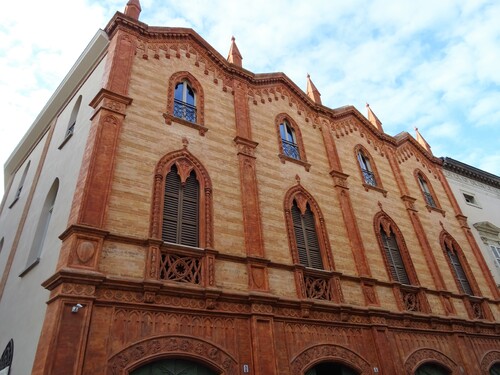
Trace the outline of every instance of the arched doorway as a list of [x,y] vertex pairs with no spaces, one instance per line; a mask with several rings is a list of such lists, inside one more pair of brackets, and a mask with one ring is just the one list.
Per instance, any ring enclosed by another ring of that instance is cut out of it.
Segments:
[[496,363],[492,365],[489,371],[489,374],[492,375],[500,375],[500,363]]
[[443,367],[434,363],[425,363],[418,367],[419,368],[415,371],[415,375],[447,375],[451,374],[451,372]]
[[358,375],[358,373],[350,368],[342,364],[333,362],[325,362],[316,365],[311,369],[307,371],[305,375]]
[[130,375],[160,375],[164,374],[175,375],[215,375],[217,374],[213,371],[196,362],[182,359],[164,359],[147,364],[131,372]]

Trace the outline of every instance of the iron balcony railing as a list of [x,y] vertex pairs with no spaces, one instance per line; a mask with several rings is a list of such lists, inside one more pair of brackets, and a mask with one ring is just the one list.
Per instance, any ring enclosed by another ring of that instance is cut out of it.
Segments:
[[431,194],[427,192],[423,192],[425,199],[427,203],[430,207],[437,207],[433,198]]
[[190,122],[196,123],[197,118],[196,113],[196,106],[191,105],[179,100],[175,99],[174,102],[174,111],[173,115],[176,117],[183,119]]
[[377,185],[374,173],[371,171],[364,169],[362,169],[362,173],[366,184],[373,186],[375,186]]
[[300,160],[300,154],[298,148],[298,147],[295,143],[282,139],[283,151],[284,155],[288,156],[288,157]]

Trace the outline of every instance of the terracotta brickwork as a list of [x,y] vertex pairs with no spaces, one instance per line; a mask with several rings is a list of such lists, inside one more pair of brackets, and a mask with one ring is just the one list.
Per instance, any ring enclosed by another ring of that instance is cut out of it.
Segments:
[[[33,374],[65,374],[124,375],[157,359],[182,358],[197,361],[221,375],[303,375],[320,362],[339,362],[360,374],[413,374],[422,363],[436,362],[454,374],[487,374],[493,363],[500,363],[500,303],[497,289],[466,226],[441,172],[441,162],[407,134],[394,138],[382,132],[351,106],[331,110],[314,102],[283,74],[253,74],[226,60],[191,29],[153,28],[118,12],[105,29],[111,39],[102,89],[92,103],[95,111],[68,228],[61,236],[61,254],[56,272],[43,284],[51,293]],[[183,184],[193,170],[200,185],[199,247],[165,243],[161,239],[165,175],[175,163]],[[308,204],[314,218],[324,270],[313,270],[300,264],[290,209],[294,200],[303,214]],[[443,232],[459,243],[475,296],[461,294],[442,247]],[[384,252],[380,229],[395,233],[411,285],[403,285],[393,279]],[[173,116],[173,93],[176,82],[187,78],[197,95],[196,122]],[[283,155],[278,124],[284,117],[294,126],[301,160]],[[380,183],[377,187],[365,184],[355,152],[364,149]],[[427,207],[414,172],[424,173],[440,206]],[[75,303],[84,305],[77,313],[70,311]]]

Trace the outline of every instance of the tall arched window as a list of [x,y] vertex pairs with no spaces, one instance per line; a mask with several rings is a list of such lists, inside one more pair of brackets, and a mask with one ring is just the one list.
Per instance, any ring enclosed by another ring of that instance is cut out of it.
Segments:
[[360,166],[363,178],[365,183],[372,186],[377,186],[377,182],[371,164],[370,159],[365,155],[363,151],[359,150],[357,154],[357,158]]
[[311,166],[307,161],[305,150],[299,126],[293,121],[291,117],[284,113],[280,113],[275,119],[276,128],[278,137],[279,151],[280,151],[278,155],[282,163],[289,161],[303,166],[308,172]]
[[316,231],[314,215],[313,214],[308,203],[307,203],[305,211],[303,215],[297,205],[295,199],[291,210],[294,228],[295,238],[300,264],[305,265],[303,266],[319,269],[324,269],[317,235]]
[[199,247],[199,184],[194,170],[192,170],[186,180],[183,183],[177,167],[174,163],[166,176],[165,185],[164,203],[162,233],[162,237],[163,241],[196,247]]
[[411,284],[403,261],[396,237],[396,236],[391,227],[384,229],[381,225],[380,229],[380,233],[382,240],[386,262],[388,266],[391,277],[394,281],[397,281],[403,284],[409,285]]
[[174,96],[174,108],[173,115],[184,120],[195,123],[197,122],[196,103],[196,99],[195,92],[191,85],[189,81],[185,79],[177,83],[175,87]]
[[31,161],[28,161],[28,162],[25,167],[16,191],[15,196],[12,202],[9,207],[9,208],[13,207],[20,197],[22,190],[23,189],[26,177],[29,170],[30,165]]
[[4,238],[2,237],[0,241],[0,255],[1,253],[3,248],[4,242]]
[[458,288],[463,293],[470,295],[474,295],[473,289],[469,280],[468,273],[470,273],[466,271],[466,261],[462,254],[461,250],[455,240],[447,233],[442,232],[441,236],[441,240],[444,252]]
[[68,125],[66,133],[66,137],[68,137],[74,133],[76,123],[82,100],[82,95],[80,95],[77,100],[73,108]]
[[430,184],[427,178],[421,171],[417,170],[415,173],[416,178],[418,182],[419,186],[427,206],[431,208],[439,208],[438,202],[435,195],[431,185]]
[[59,186],[59,179],[56,178],[47,194],[37,226],[32,246],[30,251],[25,269],[20,276],[22,276],[39,262],[41,254],[48,230],[50,221],[52,216],[57,195]]
[[183,359],[171,358],[152,362],[154,363],[147,364],[131,372],[131,375],[149,375],[160,374],[183,375],[216,375],[212,370],[193,361]]
[[293,129],[288,121],[284,120],[280,125],[280,133],[283,151],[284,155],[294,159],[300,160],[300,154],[294,129]]
[[418,367],[419,368],[415,371],[415,375],[447,375],[451,374],[451,372],[443,367],[443,366],[433,363],[425,363]]

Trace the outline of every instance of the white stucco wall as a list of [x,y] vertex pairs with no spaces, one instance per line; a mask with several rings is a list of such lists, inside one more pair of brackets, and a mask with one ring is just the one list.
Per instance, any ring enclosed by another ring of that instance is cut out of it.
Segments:
[[[447,179],[461,209],[464,215],[467,216],[468,223],[477,242],[482,251],[487,264],[497,284],[500,285],[500,266],[495,261],[491,250],[487,243],[485,244],[474,224],[485,222],[489,222],[500,229],[500,189],[494,187],[483,183],[471,178],[446,170],[444,172]],[[463,194],[473,196],[476,204],[467,202]],[[498,246],[500,246],[500,239],[497,235],[496,241]]]
[[[25,160],[10,178],[14,179],[7,197],[6,203],[0,215],[0,239],[4,237],[4,243],[0,258],[0,272],[4,273],[6,265],[22,215],[25,209],[29,192],[33,189],[33,200],[28,209],[25,224],[21,229],[21,235],[0,304],[0,353],[4,349],[10,339],[14,338],[14,356],[11,374],[30,374],[45,313],[49,292],[40,285],[53,274],[57,263],[61,242],[58,237],[66,228],[82,159],[90,127],[90,120],[93,110],[88,104],[96,95],[101,87],[105,61],[104,48],[107,44],[102,44],[92,63],[86,67],[88,76],[82,84],[80,76],[73,83],[70,76],[66,84],[74,86],[70,96],[63,100],[64,104],[45,127],[55,119],[56,123],[53,135],[49,145],[38,183],[34,185],[34,176],[39,165],[43,149],[48,139],[48,131],[34,146],[28,147],[21,158],[19,154],[24,148],[19,146],[11,158]],[[26,269],[28,256],[33,245],[35,233],[48,192],[57,177],[59,181],[59,188],[41,252],[39,263],[21,277],[19,275]],[[73,136],[60,148],[65,137],[69,121],[75,102],[81,94],[82,100]],[[8,208],[14,196],[25,165],[29,160],[31,163],[21,196],[12,208]],[[30,137],[26,135],[23,141]]]

